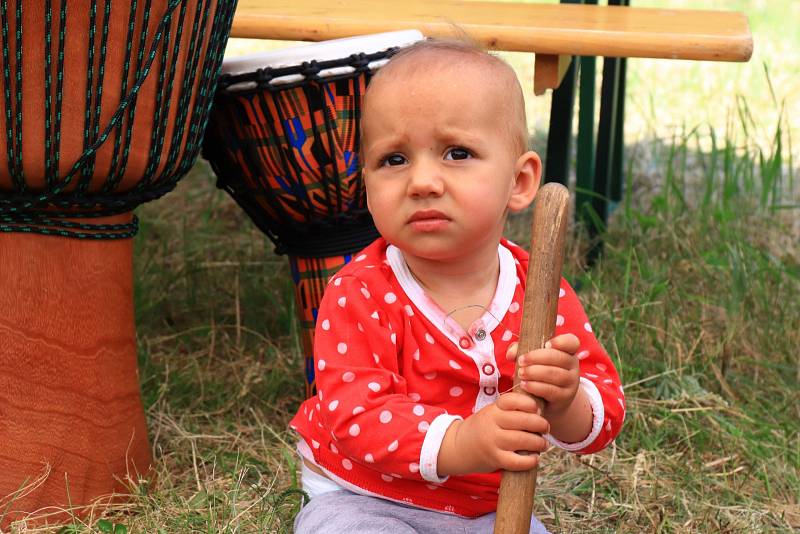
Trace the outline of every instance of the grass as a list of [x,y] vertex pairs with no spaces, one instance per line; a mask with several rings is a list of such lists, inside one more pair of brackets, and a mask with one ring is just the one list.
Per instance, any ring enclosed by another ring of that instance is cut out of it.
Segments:
[[[580,233],[570,243],[566,272],[579,291],[601,339],[621,369],[629,404],[626,426],[614,445],[596,456],[576,457],[552,450],[544,455],[535,510],[554,532],[791,532],[800,527],[800,436],[798,432],[800,363],[796,350],[800,343],[800,257],[796,185],[781,148],[783,130],[775,130],[775,143],[768,153],[742,140],[694,128],[662,141],[653,140],[629,146],[628,196],[611,219],[601,260],[591,270],[582,265],[580,252],[588,245]],[[300,354],[287,266],[229,198],[215,188],[208,166],[201,161],[167,202],[155,202],[138,210],[144,226],[135,241],[136,299],[142,387],[158,478],[157,484],[135,487],[129,502],[62,528],[59,532],[287,532],[300,505],[292,436],[285,426],[303,395]],[[509,221],[509,234],[520,242],[527,242],[528,213]],[[703,134],[715,150],[701,153],[691,148]]]
[[[705,82],[665,92],[650,82],[644,62],[631,67],[628,116],[646,127],[628,129],[626,195],[605,232],[604,256],[589,270],[580,258],[589,245],[581,228],[575,231],[564,270],[579,292],[599,336],[621,370],[630,409],[622,434],[610,448],[590,457],[575,457],[553,449],[544,455],[535,511],[553,532],[682,532],[707,533],[796,532],[800,527],[800,356],[800,195],[796,166],[797,101],[784,101],[780,95],[793,95],[798,80],[785,76],[798,66],[784,57],[780,72],[758,65],[760,90],[706,94]],[[88,533],[289,532],[300,503],[293,438],[285,426],[304,394],[302,363],[288,266],[228,196],[216,189],[209,167],[201,160],[168,198],[139,208],[142,228],[135,242],[136,303],[140,377],[158,481],[132,487],[129,501],[53,529],[13,527],[12,532]],[[509,220],[509,236],[527,243],[528,213]],[[764,9],[753,21],[755,31],[766,31],[781,13]],[[793,34],[775,38],[778,49],[797,40]],[[705,113],[710,108],[727,110],[721,121]],[[690,106],[669,99],[700,98]],[[756,14],[757,2],[740,2]],[[700,118],[685,110],[704,109]]]

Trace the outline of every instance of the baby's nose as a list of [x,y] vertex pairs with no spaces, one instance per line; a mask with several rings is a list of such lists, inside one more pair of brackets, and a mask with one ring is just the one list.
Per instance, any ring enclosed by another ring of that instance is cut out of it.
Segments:
[[444,183],[443,178],[439,170],[434,164],[416,163],[412,168],[408,188],[408,192],[410,196],[437,196],[442,194],[444,190]]

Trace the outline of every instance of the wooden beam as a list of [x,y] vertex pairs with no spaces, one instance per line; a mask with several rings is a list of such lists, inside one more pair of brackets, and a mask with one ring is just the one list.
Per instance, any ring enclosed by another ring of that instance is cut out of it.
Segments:
[[748,61],[752,53],[752,38],[746,16],[738,12],[563,4],[538,4],[451,0],[406,0],[390,5],[369,0],[239,0],[231,35],[237,37],[288,40],[317,41],[370,33],[416,28],[428,36],[455,36],[465,33],[490,49],[533,52],[537,54],[636,57],[721,61]]
[[534,68],[534,94],[537,96],[542,95],[548,89],[554,89],[559,86],[571,62],[572,56],[564,55],[560,55],[536,54]]

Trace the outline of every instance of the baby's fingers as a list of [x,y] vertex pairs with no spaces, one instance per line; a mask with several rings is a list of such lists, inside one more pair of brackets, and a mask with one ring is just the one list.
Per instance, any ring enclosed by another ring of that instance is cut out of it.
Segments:
[[506,354],[506,358],[511,361],[515,360],[517,355],[518,345],[517,341],[514,343],[510,344],[507,350]]
[[508,451],[500,451],[497,456],[498,463],[500,468],[510,471],[527,471],[537,466],[539,462],[539,454],[520,454],[516,452]]
[[579,339],[573,333],[567,333],[555,337],[546,342],[545,347],[548,348],[553,348],[573,355],[578,349],[580,345]]
[[518,452],[521,451],[529,453],[539,453],[545,451],[548,447],[548,441],[542,435],[521,431],[508,431],[499,436],[498,445],[501,450]]

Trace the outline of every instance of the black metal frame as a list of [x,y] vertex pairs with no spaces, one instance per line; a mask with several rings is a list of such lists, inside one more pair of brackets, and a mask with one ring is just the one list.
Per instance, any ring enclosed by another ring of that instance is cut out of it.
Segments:
[[[624,146],[624,112],[626,65],[626,58],[604,58],[599,115],[595,145],[594,118],[595,94],[595,57],[573,58],[560,86],[553,92],[544,175],[544,182],[555,181],[566,185],[568,180],[571,154],[572,130],[576,85],[579,89],[580,105],[577,138],[576,173],[576,219],[584,224],[593,244],[586,259],[592,264],[602,251],[602,241],[597,238],[606,225],[608,217],[622,199]],[[597,4],[597,0],[561,0],[561,3],[580,4]],[[609,6],[629,6],[629,0],[608,0]]]

